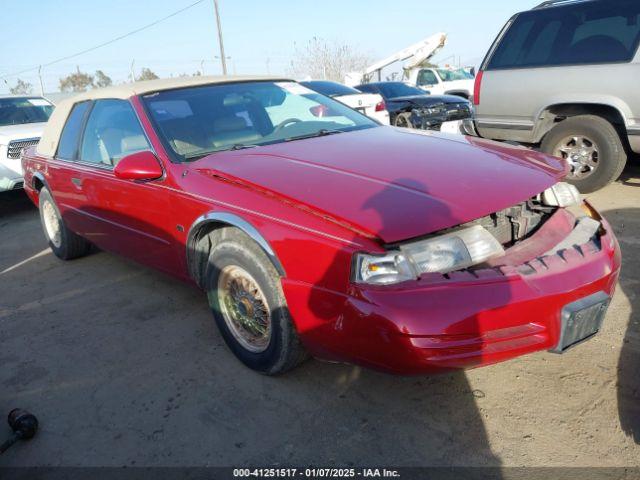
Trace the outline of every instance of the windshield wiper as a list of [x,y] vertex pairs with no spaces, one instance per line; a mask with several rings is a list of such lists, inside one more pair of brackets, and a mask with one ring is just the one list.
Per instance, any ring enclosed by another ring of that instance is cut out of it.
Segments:
[[228,151],[233,151],[258,147],[258,145],[250,144],[242,144],[238,143],[240,144],[235,144],[229,147],[201,152],[194,153],[183,157],[188,160],[200,159],[211,154],[216,153]]
[[258,145],[252,144],[244,144],[238,143],[240,144],[235,144],[231,146],[228,150],[232,150],[232,151],[245,149],[256,148],[258,147]]
[[304,135],[285,138],[284,141],[287,142],[311,138],[321,137],[336,134],[345,133],[341,130],[322,129],[314,133],[305,135]]

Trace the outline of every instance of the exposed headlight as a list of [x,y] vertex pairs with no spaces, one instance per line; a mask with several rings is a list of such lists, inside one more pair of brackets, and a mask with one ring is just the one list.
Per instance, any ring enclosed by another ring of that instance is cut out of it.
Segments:
[[483,263],[492,258],[504,255],[505,251],[501,244],[485,229],[481,226],[474,226],[437,237],[400,246],[398,250],[383,256],[360,254],[356,257],[354,277],[356,282],[378,285],[394,284],[416,279],[425,273],[449,273]]
[[541,200],[543,204],[549,206],[568,207],[581,204],[582,202],[580,194],[577,187],[565,182],[558,183],[541,194]]

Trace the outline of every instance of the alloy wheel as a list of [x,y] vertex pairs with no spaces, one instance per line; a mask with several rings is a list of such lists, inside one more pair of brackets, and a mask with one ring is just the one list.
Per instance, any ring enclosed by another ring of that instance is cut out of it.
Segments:
[[599,166],[600,158],[599,149],[596,143],[586,136],[578,136],[574,135],[563,139],[554,150],[554,156],[562,158],[566,160],[571,168],[567,178],[575,180],[582,180],[592,175]]

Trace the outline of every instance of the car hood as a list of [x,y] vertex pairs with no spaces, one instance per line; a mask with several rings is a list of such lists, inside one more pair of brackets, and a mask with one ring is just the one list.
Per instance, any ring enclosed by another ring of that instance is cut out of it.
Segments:
[[38,138],[41,136],[46,123],[32,123],[30,124],[11,125],[5,126],[0,126],[0,144],[6,145],[10,141],[27,139]]
[[408,96],[389,98],[388,101],[393,102],[408,102],[416,105],[427,106],[438,104],[449,104],[454,103],[456,104],[466,102],[463,98],[450,95],[416,95],[414,96]]
[[562,161],[522,148],[516,148],[475,138],[387,127],[378,127],[359,131],[259,147],[248,150],[221,152],[210,155],[194,163],[192,167],[204,176],[220,178],[254,189],[271,199],[275,198],[356,232],[388,244],[419,237],[471,221],[519,203],[540,193],[558,181],[565,174]]

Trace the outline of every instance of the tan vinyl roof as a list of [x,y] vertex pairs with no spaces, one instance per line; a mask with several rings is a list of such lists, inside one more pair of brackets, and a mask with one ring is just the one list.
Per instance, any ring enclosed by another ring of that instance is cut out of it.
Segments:
[[162,79],[143,81],[87,91],[63,100],[58,103],[45,128],[36,151],[41,155],[53,157],[56,152],[59,138],[70,111],[75,104],[86,100],[105,99],[128,99],[133,96],[146,94],[161,91],[203,85],[252,81],[270,81],[283,80],[283,77],[267,76],[198,76],[194,77],[186,77]]

